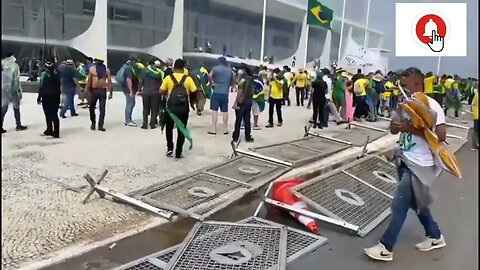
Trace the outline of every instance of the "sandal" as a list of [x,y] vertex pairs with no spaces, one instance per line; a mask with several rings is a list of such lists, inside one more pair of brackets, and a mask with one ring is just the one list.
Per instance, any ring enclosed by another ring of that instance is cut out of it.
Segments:
[[208,133],[206,134],[212,135],[216,135],[216,133],[214,132],[208,131]]
[[224,131],[223,133],[224,135],[228,135],[229,133],[229,131]]

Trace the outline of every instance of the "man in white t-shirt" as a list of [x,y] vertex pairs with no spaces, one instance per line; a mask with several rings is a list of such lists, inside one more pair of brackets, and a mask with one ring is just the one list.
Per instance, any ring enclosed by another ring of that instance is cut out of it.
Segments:
[[327,85],[327,90],[325,95],[326,99],[326,110],[329,110],[323,114],[328,118],[324,121],[328,123],[328,119],[329,114],[333,115],[338,126],[339,125],[347,122],[343,120],[338,112],[338,111],[332,100],[333,83],[329,75],[324,75],[322,78],[325,82]]
[[[390,133],[395,134],[400,133],[400,148],[397,154],[397,170],[399,177],[399,182],[391,207],[391,218],[389,226],[377,245],[364,250],[365,254],[374,260],[387,261],[393,260],[393,248],[396,242],[398,235],[407,216],[407,212],[411,208],[416,211],[419,220],[426,232],[426,239],[422,242],[417,244],[416,248],[420,251],[429,251],[447,246],[444,238],[428,207],[431,202],[430,186],[437,178],[442,168],[435,165],[434,157],[424,136],[422,131],[416,129],[412,126],[403,112],[399,108],[390,125]],[[423,92],[423,82],[424,76],[421,71],[415,68],[408,68],[402,74],[404,78],[402,82],[407,95],[417,92]],[[446,137],[445,115],[440,105],[433,98],[428,98],[430,110],[436,113],[436,125],[434,131],[440,142],[444,142]]]

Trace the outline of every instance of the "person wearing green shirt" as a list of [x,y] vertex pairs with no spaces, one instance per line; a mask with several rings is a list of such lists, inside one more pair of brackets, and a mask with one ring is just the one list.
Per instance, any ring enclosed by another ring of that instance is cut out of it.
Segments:
[[344,85],[347,79],[345,78],[349,75],[346,71],[342,71],[339,76],[337,80],[334,85],[332,93],[332,100],[335,106],[340,113],[340,115],[342,119],[346,119],[345,110],[345,98]]

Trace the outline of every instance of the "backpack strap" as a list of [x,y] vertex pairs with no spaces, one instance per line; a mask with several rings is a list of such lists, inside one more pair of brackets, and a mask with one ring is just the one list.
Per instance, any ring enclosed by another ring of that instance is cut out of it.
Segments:
[[183,75],[183,76],[180,82],[178,83],[182,85],[185,83],[185,82],[188,76],[189,75]]
[[174,84],[175,85],[179,84],[179,83],[173,74],[173,73],[169,75],[171,79]]

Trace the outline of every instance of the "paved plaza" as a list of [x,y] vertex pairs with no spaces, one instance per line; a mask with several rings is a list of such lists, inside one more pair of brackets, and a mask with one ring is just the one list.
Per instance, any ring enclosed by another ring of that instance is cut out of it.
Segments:
[[[12,110],[7,113],[4,127],[8,132],[2,135],[2,266],[6,269],[13,269],[46,259],[67,257],[92,247],[97,242],[115,236],[122,237],[167,221],[107,200],[99,199],[96,194],[85,206],[80,200],[88,189],[83,176],[86,172],[96,178],[106,169],[110,171],[102,185],[124,194],[182,175],[225,160],[231,153],[230,143],[231,135],[207,135],[211,114],[207,111],[201,116],[190,113],[189,125],[194,141],[194,150],[184,152],[185,158],[177,161],[165,157],[166,143],[161,130],[146,130],[123,126],[124,95],[115,91],[114,98],[107,103],[106,133],[89,130],[88,110],[79,108],[80,117],[61,119],[61,139],[50,139],[40,136],[45,128],[42,107],[36,104],[36,94],[25,94],[21,109],[23,122],[30,129],[22,132],[15,132]],[[303,129],[310,115],[310,111],[303,107],[284,107],[284,127],[252,131],[256,143],[240,145],[243,149],[288,141],[301,138],[304,133]],[[345,126],[337,126],[333,122],[330,128],[322,131],[324,135],[337,136]],[[139,96],[133,117],[141,125],[141,98]],[[260,117],[260,125],[265,126],[268,115],[265,110]],[[452,141],[451,147],[458,148],[464,141]],[[465,131],[456,129],[451,132],[464,137]],[[231,110],[229,129],[231,133],[234,116]],[[383,122],[373,123],[377,127],[384,127],[389,123]],[[217,133],[221,133],[220,124]]]
[[[2,264],[6,270],[66,253],[61,251],[70,246],[72,252],[88,244],[116,234],[134,229],[158,219],[123,205],[100,199],[95,194],[88,203],[83,206],[81,199],[88,189],[83,174],[88,173],[97,179],[105,169],[110,170],[102,185],[122,193],[127,193],[225,160],[231,153],[230,143],[231,135],[212,136],[207,134],[212,115],[208,111],[201,116],[190,113],[189,125],[194,141],[194,150],[184,152],[185,159],[177,161],[165,157],[166,145],[165,138],[159,129],[153,130],[125,127],[123,123],[124,95],[115,91],[113,99],[107,102],[106,128],[108,132],[91,131],[87,109],[78,109],[80,117],[61,119],[61,139],[50,139],[40,136],[45,128],[42,106],[36,105],[36,94],[24,94],[21,110],[23,123],[29,127],[27,131],[15,132],[12,109],[6,114],[4,127],[7,131],[2,137]],[[284,127],[254,131],[255,143],[241,146],[247,148],[301,138],[310,113],[309,109],[293,107],[284,107]],[[138,96],[133,118],[141,124],[141,98]],[[265,110],[260,117],[261,125],[265,126],[268,115]],[[231,110],[229,130],[233,132],[234,115]]]

